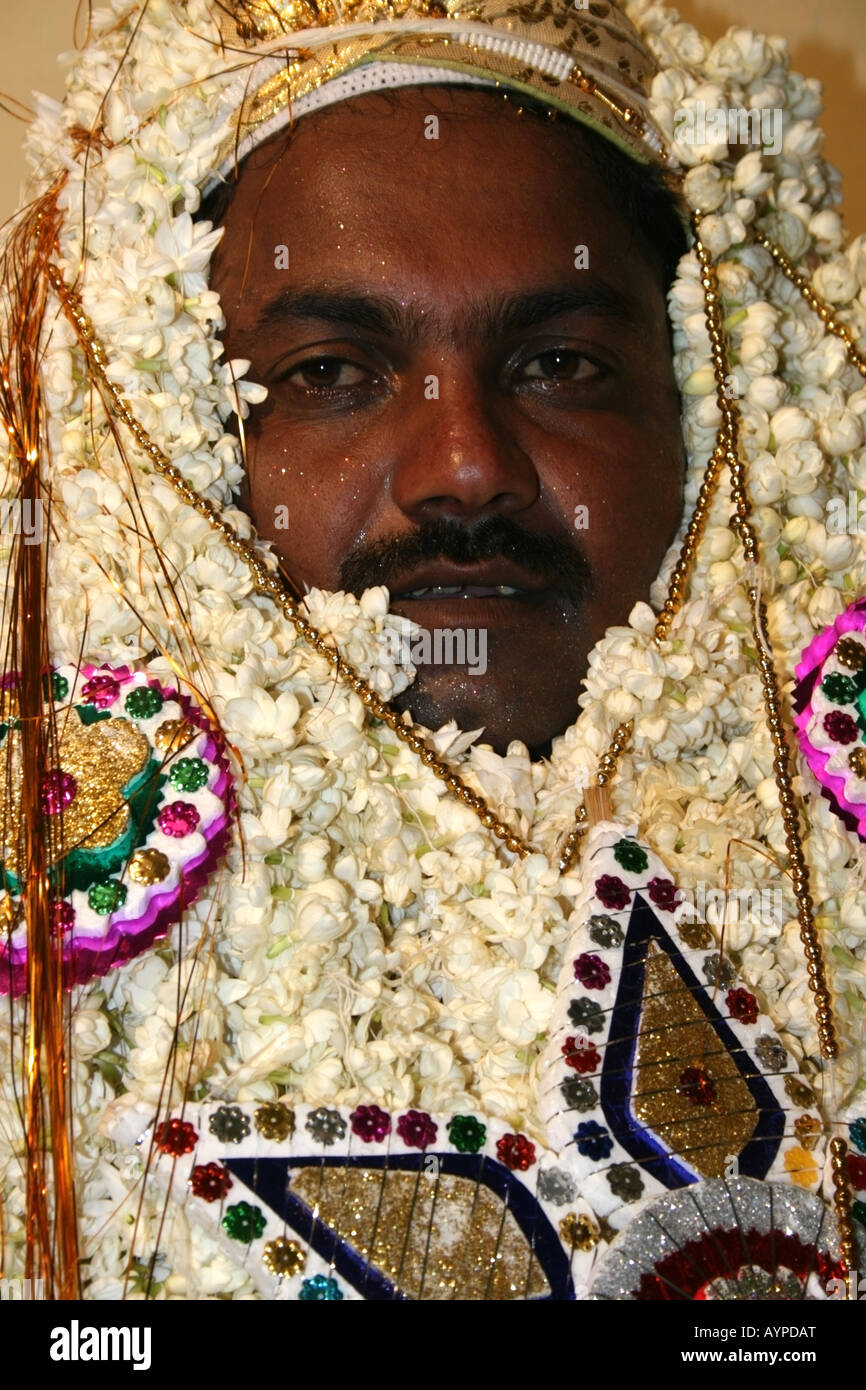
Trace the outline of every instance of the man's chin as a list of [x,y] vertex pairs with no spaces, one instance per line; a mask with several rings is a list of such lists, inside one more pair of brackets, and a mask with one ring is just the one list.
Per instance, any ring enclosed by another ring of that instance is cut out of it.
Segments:
[[[483,729],[480,742],[490,744],[497,752],[504,753],[514,739],[525,743],[534,756],[546,756],[555,737],[564,732],[577,715],[577,700],[581,671],[571,670],[565,658],[563,633],[554,660],[549,646],[543,661],[534,641],[525,645],[515,639],[497,641],[490,632],[485,664],[476,647],[475,671],[464,665],[429,664],[416,658],[424,653],[417,651],[412,659],[418,673],[414,682],[393,703],[400,709],[409,711],[414,721],[434,731],[453,719],[463,731]],[[435,632],[430,634],[430,646],[435,657]]]

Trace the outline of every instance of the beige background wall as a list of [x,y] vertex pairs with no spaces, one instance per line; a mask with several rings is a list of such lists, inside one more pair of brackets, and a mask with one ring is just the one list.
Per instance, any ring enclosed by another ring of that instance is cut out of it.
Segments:
[[[808,75],[820,77],[825,85],[826,154],[843,172],[846,190],[846,214],[851,231],[866,231],[866,142],[862,136],[866,117],[866,0],[681,0],[680,13],[714,38],[722,34],[731,23],[771,32],[780,32],[790,39],[795,66]],[[72,31],[78,0],[0,0],[0,92],[27,102],[34,87],[59,97],[63,88],[54,55],[72,46]],[[0,112],[0,218],[7,216],[15,206],[24,165],[18,150],[23,132],[18,122]],[[86,12],[86,0],[81,0],[81,9]]]

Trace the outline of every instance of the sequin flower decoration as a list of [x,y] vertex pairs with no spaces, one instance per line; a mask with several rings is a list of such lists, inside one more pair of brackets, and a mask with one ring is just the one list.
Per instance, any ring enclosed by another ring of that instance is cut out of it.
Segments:
[[844,704],[853,703],[857,693],[857,687],[851,678],[840,673],[830,673],[821,683],[821,690],[827,699],[838,704]]
[[198,1140],[198,1135],[192,1123],[178,1118],[171,1118],[157,1125],[154,1138],[155,1145],[168,1155],[177,1158],[193,1151]]
[[810,1106],[814,1106],[816,1102],[815,1094],[811,1088],[799,1080],[795,1075],[787,1074],[784,1080],[784,1088],[786,1093],[795,1105],[805,1108]]
[[623,839],[617,842],[613,848],[613,854],[616,861],[625,871],[637,874],[643,873],[648,868],[648,857],[645,851],[635,842]]
[[42,812],[47,815],[58,815],[71,804],[77,793],[77,782],[72,774],[60,769],[51,769],[43,776],[40,798]]
[[299,1301],[341,1301],[344,1296],[336,1280],[322,1274],[318,1274],[304,1281],[298,1294]]
[[724,987],[732,985],[736,977],[736,971],[731,961],[724,957],[718,952],[714,952],[706,957],[702,967],[705,980],[713,987],[717,985]]
[[726,1002],[730,1016],[747,1025],[756,1024],[758,1017],[758,1005],[755,996],[744,988],[737,988],[727,991]]
[[661,910],[673,912],[679,904],[680,896],[675,884],[669,879],[655,877],[647,884],[647,892],[654,905]]
[[222,1105],[210,1116],[209,1123],[210,1133],[223,1143],[239,1143],[250,1134],[250,1121],[244,1112],[236,1105]]
[[695,950],[705,950],[709,948],[713,939],[711,929],[703,922],[683,922],[678,924],[679,934],[686,945]]
[[397,1124],[397,1132],[399,1136],[408,1147],[424,1150],[434,1143],[437,1137],[438,1130],[436,1125],[427,1113],[414,1110],[410,1110],[399,1118]]
[[587,1038],[579,1036],[567,1036],[561,1050],[567,1066],[581,1074],[589,1074],[595,1072],[601,1064],[601,1058],[599,1052]]
[[589,920],[589,936],[594,943],[605,949],[618,947],[624,939],[623,931],[613,918],[604,914],[595,914]]
[[822,723],[825,731],[832,741],[846,746],[858,740],[859,732],[855,720],[848,714],[842,711],[832,711],[824,716]]
[[295,1276],[303,1269],[306,1262],[306,1254],[300,1245],[286,1237],[281,1236],[267,1242],[262,1253],[262,1262],[267,1271],[275,1277],[288,1278]]
[[684,1069],[679,1078],[679,1089],[693,1104],[704,1106],[712,1105],[716,1099],[717,1092],[715,1084],[702,1068],[691,1066]]
[[228,1207],[222,1219],[222,1226],[230,1237],[246,1245],[263,1234],[266,1224],[266,1219],[260,1208],[243,1201]]
[[164,698],[159,691],[148,686],[142,685],[131,691],[127,696],[124,702],[125,711],[133,719],[150,719],[163,708]]
[[754,1048],[756,1056],[764,1068],[769,1071],[780,1072],[785,1069],[788,1059],[788,1054],[782,1043],[772,1035],[764,1034],[758,1038]]
[[597,1244],[600,1238],[600,1231],[597,1225],[586,1215],[578,1216],[574,1213],[569,1213],[559,1224],[559,1234],[566,1247],[582,1251],[589,1251]]
[[199,758],[180,758],[171,768],[169,772],[169,781],[174,789],[186,793],[194,793],[204,788],[208,780],[209,773],[207,764]]
[[627,905],[631,896],[631,891],[619,877],[610,875],[602,875],[595,883],[595,893],[602,905],[609,910],[623,910]]
[[83,686],[81,696],[83,702],[93,705],[100,710],[109,708],[115,701],[119,694],[119,683],[113,676],[104,674],[91,677]]
[[255,1127],[259,1134],[266,1140],[276,1142],[283,1142],[293,1133],[295,1121],[293,1111],[278,1102],[267,1102],[257,1108],[254,1114]]
[[569,1077],[560,1084],[560,1091],[568,1108],[584,1112],[595,1109],[598,1103],[598,1094],[592,1081]]
[[639,1199],[644,1189],[643,1180],[637,1168],[630,1164],[623,1163],[611,1165],[607,1172],[607,1180],[612,1192],[622,1200],[626,1202],[632,1202]]
[[511,1170],[527,1171],[536,1162],[535,1151],[535,1145],[523,1134],[507,1133],[498,1140],[496,1147],[500,1161]]
[[486,1138],[486,1126],[475,1117],[457,1114],[449,1121],[447,1127],[449,1138],[453,1146],[461,1153],[474,1153],[479,1151],[485,1142]]
[[75,912],[71,904],[62,898],[54,901],[50,904],[51,924],[52,935],[61,936],[70,930],[75,922]]
[[198,828],[200,818],[198,810],[190,803],[179,801],[175,801],[162,808],[159,813],[157,820],[160,829],[163,833],[172,838],[184,838]]
[[575,978],[587,989],[599,990],[604,989],[611,979],[611,970],[598,954],[590,953],[581,953],[574,961],[573,969]]
[[852,1144],[862,1153],[866,1153],[866,1118],[858,1118],[849,1124],[849,1134]]
[[538,1196],[543,1200],[559,1206],[564,1205],[573,1200],[577,1194],[575,1181],[569,1173],[562,1169],[552,1168],[539,1171],[537,1183]]
[[847,1162],[848,1177],[852,1187],[859,1191],[866,1190],[866,1158],[857,1155],[849,1154]]
[[375,1105],[360,1105],[350,1114],[350,1120],[353,1133],[366,1142],[381,1142],[391,1131],[391,1120],[388,1114]]
[[608,1130],[592,1119],[579,1123],[574,1136],[577,1149],[580,1154],[593,1160],[600,1160],[608,1157],[613,1150],[613,1141]]
[[193,1194],[207,1202],[212,1202],[222,1200],[234,1184],[227,1169],[217,1162],[210,1162],[203,1165],[196,1165],[193,1169],[191,1177],[191,1183]]
[[569,1019],[576,1028],[584,1030],[588,1033],[600,1032],[604,1029],[605,1012],[597,1002],[587,997],[581,997],[570,1001],[568,1012]]
[[125,885],[118,880],[109,878],[96,883],[88,890],[88,904],[95,913],[107,916],[114,912],[125,903],[128,891]]
[[314,1141],[326,1146],[331,1146],[345,1136],[347,1127],[346,1123],[338,1111],[324,1107],[319,1107],[309,1114],[305,1126]]

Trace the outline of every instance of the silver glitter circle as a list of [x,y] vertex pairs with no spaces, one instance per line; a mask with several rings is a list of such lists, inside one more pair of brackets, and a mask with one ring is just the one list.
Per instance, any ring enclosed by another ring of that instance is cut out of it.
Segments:
[[[645,1207],[615,1239],[596,1267],[589,1296],[594,1299],[635,1300],[643,1274],[652,1274],[660,1261],[708,1232],[718,1228],[767,1233],[772,1229],[797,1236],[806,1244],[816,1245],[834,1260],[839,1258],[838,1232],[832,1211],[819,1197],[802,1189],[743,1177],[732,1179],[709,1179],[660,1196]],[[809,1280],[809,1295],[824,1297],[815,1278]]]

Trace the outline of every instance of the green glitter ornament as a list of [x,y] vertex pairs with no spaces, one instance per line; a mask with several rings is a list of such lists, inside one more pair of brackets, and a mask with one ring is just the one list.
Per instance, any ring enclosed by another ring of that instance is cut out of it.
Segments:
[[262,1235],[266,1224],[266,1220],[260,1208],[242,1201],[231,1206],[226,1210],[221,1223],[230,1238],[248,1244]]
[[206,785],[209,773],[207,764],[199,758],[181,758],[171,769],[169,773],[169,779],[173,787],[178,791],[189,793],[193,793],[201,789]]
[[107,879],[93,885],[88,892],[88,903],[92,910],[101,915],[109,915],[123,905],[127,896],[127,889],[125,885],[116,879]]
[[157,714],[163,707],[164,699],[160,692],[147,686],[139,686],[128,694],[124,703],[124,707],[129,717],[137,719],[148,719]]
[[456,1115],[449,1122],[447,1127],[450,1141],[460,1153],[471,1153],[478,1152],[485,1142],[486,1136],[486,1127],[473,1116]]

